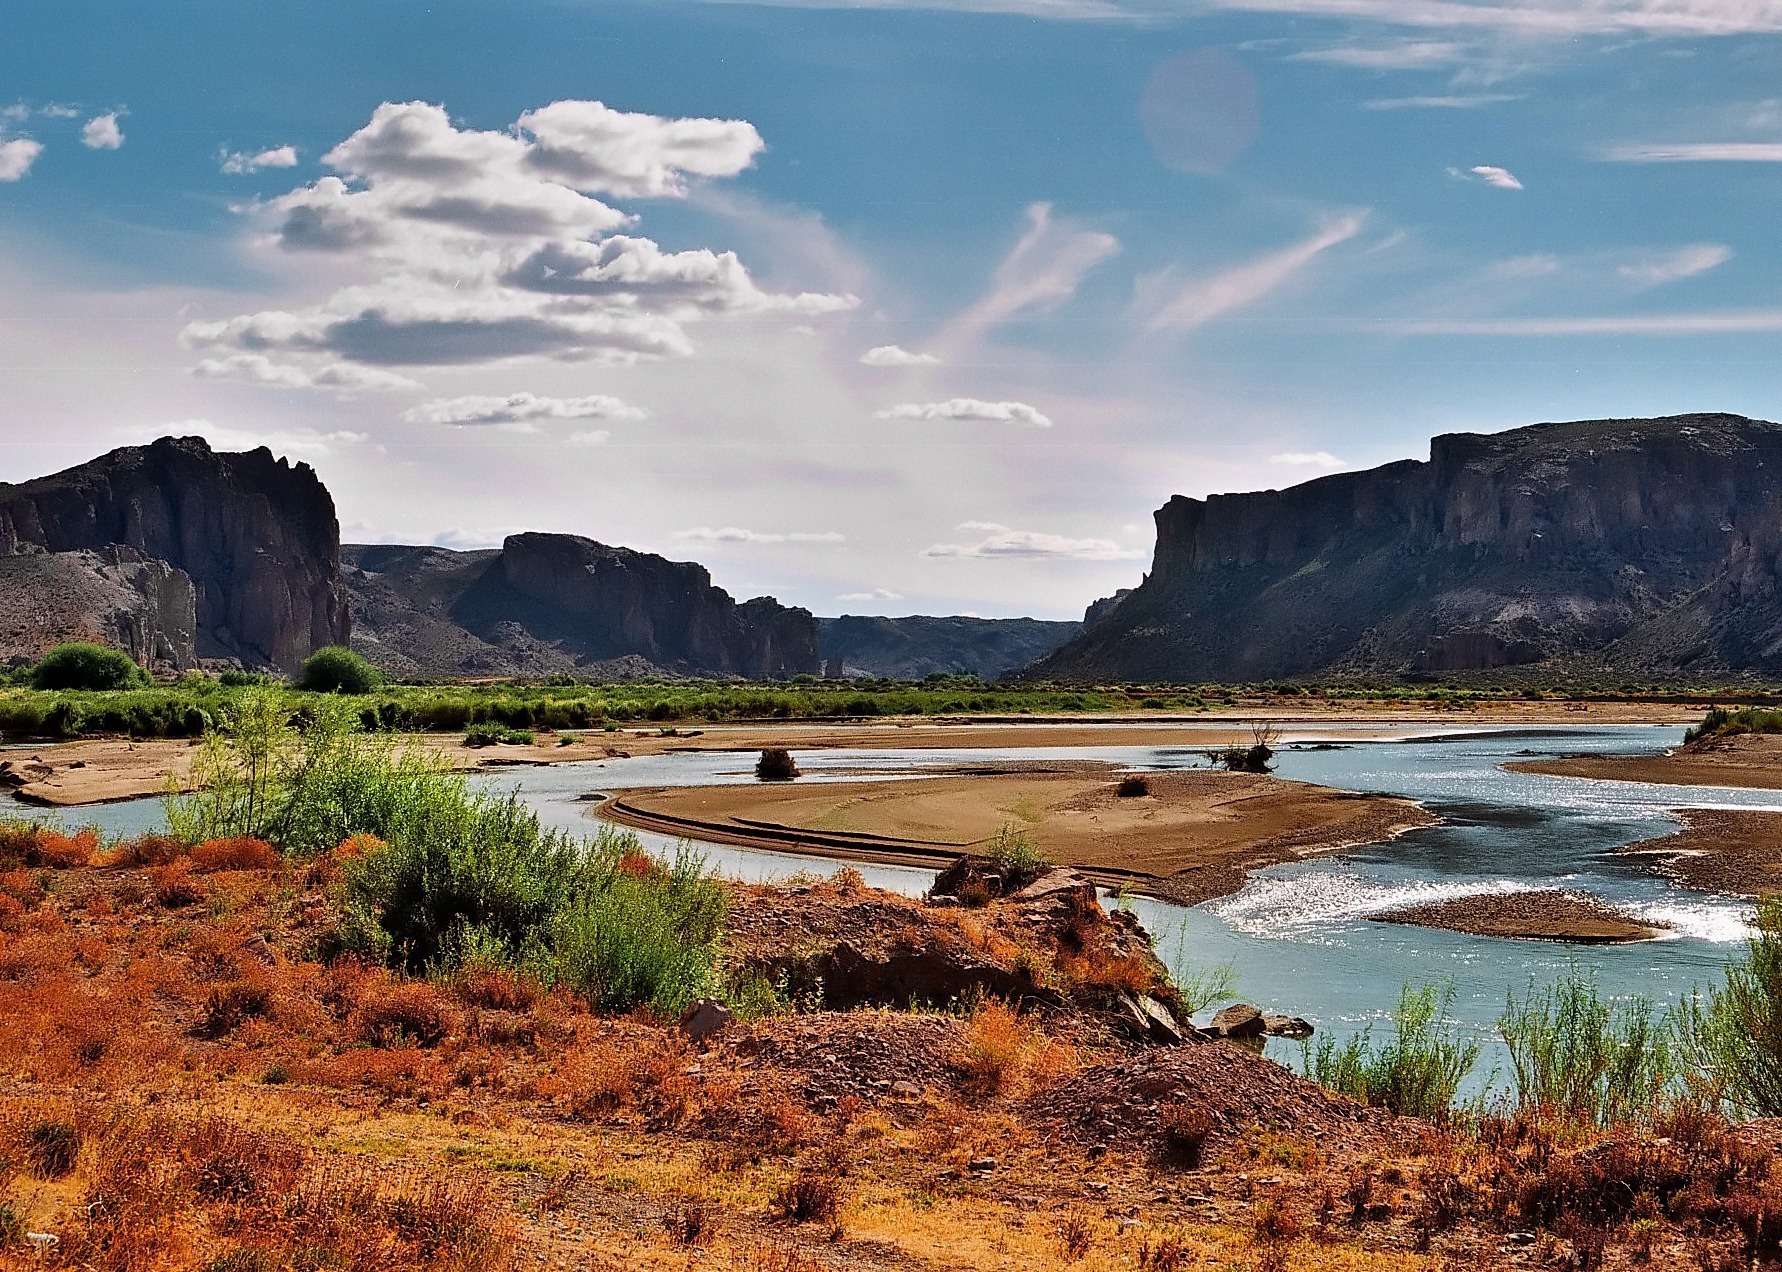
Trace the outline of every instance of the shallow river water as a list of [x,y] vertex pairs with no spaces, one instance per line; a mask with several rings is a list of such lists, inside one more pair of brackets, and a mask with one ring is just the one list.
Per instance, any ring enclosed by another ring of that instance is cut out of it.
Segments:
[[[1280,750],[1278,774],[1349,790],[1414,797],[1445,820],[1386,843],[1261,870],[1237,894],[1190,909],[1136,897],[1130,903],[1157,938],[1161,955],[1180,972],[1230,961],[1236,966],[1239,996],[1275,1011],[1303,1016],[1339,1037],[1383,1017],[1406,980],[1452,979],[1457,989],[1456,1016],[1486,1044],[1480,1078],[1502,1061],[1491,1030],[1509,992],[1573,966],[1592,970],[1608,995],[1641,993],[1667,1003],[1713,980],[1746,931],[1739,902],[1677,887],[1649,873],[1640,858],[1614,855],[1614,848],[1673,830],[1679,807],[1782,808],[1782,792],[1603,782],[1512,773],[1500,767],[1506,760],[1579,752],[1653,754],[1680,743],[1682,728],[1663,726],[1573,727],[1406,734],[1389,741],[1345,741],[1343,728],[1320,728],[1314,736],[1336,745],[1302,742]],[[1415,902],[1547,886],[1575,888],[1676,928],[1676,937],[1624,946],[1592,947],[1485,938],[1368,921],[1368,915]],[[752,782],[752,753],[686,753],[503,771],[483,780],[517,788],[548,823],[580,832],[590,830],[588,794],[627,787]],[[1208,761],[1187,728],[1180,747],[1086,747],[1040,749],[794,752],[809,781],[856,779],[987,760],[1101,758],[1134,769],[1204,767]],[[726,875],[761,880],[836,869],[826,860],[707,844],[701,848]],[[65,819],[122,834],[161,824],[157,800],[70,810]],[[870,883],[914,894],[927,886],[930,873],[902,867],[860,866]],[[673,847],[667,838],[645,835],[656,849]],[[1298,1048],[1271,1043],[1285,1059]]]

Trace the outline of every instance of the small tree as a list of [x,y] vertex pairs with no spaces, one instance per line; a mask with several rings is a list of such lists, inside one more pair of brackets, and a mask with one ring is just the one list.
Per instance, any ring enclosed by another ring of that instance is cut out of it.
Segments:
[[756,778],[761,781],[789,781],[799,776],[800,772],[793,757],[788,750],[781,748],[767,748],[762,751],[756,766]]
[[304,663],[297,687],[312,692],[358,694],[370,693],[381,685],[382,678],[379,672],[362,656],[343,646],[328,646],[314,652]]
[[51,649],[29,674],[32,688],[47,690],[116,690],[138,687],[147,683],[146,673],[123,651],[88,642],[71,642],[58,645]]

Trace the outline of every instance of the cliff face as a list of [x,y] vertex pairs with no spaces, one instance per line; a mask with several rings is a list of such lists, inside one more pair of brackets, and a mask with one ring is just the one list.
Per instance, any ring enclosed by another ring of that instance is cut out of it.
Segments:
[[1727,414],[1543,424],[1492,435],[1458,434],[1433,439],[1430,458],[1322,478],[1286,490],[1172,500],[1156,513],[1157,543],[1151,576],[1093,627],[1033,670],[1039,676],[1244,680],[1305,674],[1466,670],[1563,658],[1605,661],[1630,669],[1718,672],[1782,668],[1782,426]]
[[307,464],[292,465],[263,448],[244,453],[216,453],[200,438],[163,438],[148,446],[119,449],[65,472],[14,485],[0,483],[0,553],[103,551],[118,544],[184,573],[194,592],[196,654],[292,670],[316,647],[348,641],[350,626],[339,570],[338,528],[331,496]]
[[69,640],[93,641],[122,649],[143,666],[173,674],[196,667],[196,592],[184,572],[124,548],[112,547],[103,552],[27,553],[0,557],[0,659],[34,662],[57,643]]
[[664,672],[768,679],[817,671],[817,625],[810,613],[763,597],[739,604],[712,583],[705,568],[563,534],[510,535],[500,550],[461,553],[426,547],[350,546],[344,550],[358,624],[355,646],[374,661],[397,673],[437,675],[535,675],[559,673],[604,676]]
[[839,658],[843,675],[856,672],[899,679],[919,679],[934,673],[974,675],[988,681],[1021,667],[1052,651],[1083,628],[1081,623],[1037,620],[1032,618],[986,619],[957,616],[914,616],[895,618],[876,616],[845,616],[819,619],[821,652],[826,664]]

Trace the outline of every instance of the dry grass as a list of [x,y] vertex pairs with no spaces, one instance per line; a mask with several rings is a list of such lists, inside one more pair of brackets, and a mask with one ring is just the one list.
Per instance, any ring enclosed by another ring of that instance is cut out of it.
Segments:
[[967,1089],[982,1096],[1011,1096],[1058,1078],[1075,1066],[1070,1050],[1045,1036],[1038,1028],[1001,1001],[991,1000],[981,1005],[971,1017],[963,1042],[958,1065],[965,1078]]

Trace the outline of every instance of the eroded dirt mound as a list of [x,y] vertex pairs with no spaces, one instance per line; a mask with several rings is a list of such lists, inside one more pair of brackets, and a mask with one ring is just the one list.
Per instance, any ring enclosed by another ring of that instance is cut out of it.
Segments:
[[856,1012],[770,1018],[727,1039],[726,1049],[741,1057],[752,1057],[757,1065],[785,1069],[803,1076],[805,1098],[817,1105],[851,1096],[870,1102],[888,1098],[912,1099],[933,1089],[951,1089],[959,1079],[952,1063],[960,1048],[966,1022],[955,1016],[894,1014],[889,1012]]
[[1211,1142],[1259,1127],[1313,1140],[1340,1135],[1350,1142],[1369,1133],[1392,1139],[1398,1118],[1336,1096],[1273,1062],[1225,1042],[1153,1050],[1113,1062],[1091,1066],[1028,1099],[1026,1111],[1038,1124],[1076,1144],[1139,1152],[1160,1151],[1165,1147],[1163,1123],[1165,1112],[1178,1104],[1202,1115],[1212,1124]]

